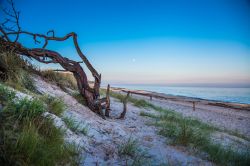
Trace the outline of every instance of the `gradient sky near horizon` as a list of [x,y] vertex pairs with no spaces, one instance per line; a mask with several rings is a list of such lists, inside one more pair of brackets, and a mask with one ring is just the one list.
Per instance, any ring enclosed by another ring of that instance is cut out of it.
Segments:
[[[21,12],[20,18],[22,29],[29,31],[40,33],[44,33],[53,28],[58,36],[62,36],[69,32],[73,31],[77,33],[80,46],[91,62],[98,71],[102,73],[102,78],[104,82],[118,83],[161,84],[182,84],[186,83],[191,84],[201,83],[226,84],[250,84],[250,0],[244,0],[167,0],[52,0],[16,0],[16,6]],[[75,51],[71,40],[63,43],[50,43],[48,48],[56,50],[69,58],[76,60],[80,60]],[[30,45],[30,41],[25,37],[22,39],[25,44]],[[57,66],[49,66],[51,67],[58,68]]]

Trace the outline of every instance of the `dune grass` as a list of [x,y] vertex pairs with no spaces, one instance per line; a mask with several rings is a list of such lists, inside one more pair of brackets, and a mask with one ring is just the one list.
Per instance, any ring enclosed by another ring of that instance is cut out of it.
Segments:
[[5,104],[9,102],[10,101],[12,101],[15,97],[15,92],[7,89],[7,88],[0,84],[0,104]]
[[47,109],[47,111],[56,115],[60,117],[61,117],[63,112],[64,112],[65,108],[65,104],[64,103],[61,99],[51,96],[47,95],[44,95],[39,98],[47,104],[48,111]]
[[68,88],[72,89],[77,90],[77,83],[72,73],[68,72],[58,72],[51,70],[44,70],[40,72],[41,76],[47,80],[55,84],[61,88],[62,90],[67,91],[67,87]]
[[119,148],[118,151],[119,155],[127,155],[132,157],[133,156],[134,156],[138,149],[138,145],[137,141],[131,138],[130,138],[124,142]]
[[[4,101],[3,107],[0,111],[0,165],[39,165],[43,166],[50,165],[78,165],[79,161],[79,149],[75,145],[64,142],[63,136],[64,134],[62,130],[54,126],[53,120],[47,117],[44,117],[43,114],[46,110],[45,104],[41,100],[37,99],[30,100],[26,98],[18,100],[14,97],[14,92],[12,92],[0,85],[0,91],[1,101]],[[2,96],[8,96],[3,99],[2,100]]]
[[6,84],[14,88],[15,89],[22,91],[26,91],[27,90],[32,92],[36,92],[36,88],[34,84],[33,80],[30,75],[34,70],[35,72],[35,68],[28,60],[24,59],[17,55],[12,53],[0,53],[0,80]]
[[150,156],[144,151],[139,148],[138,141],[130,137],[130,138],[124,141],[118,148],[118,153],[121,158],[125,157],[126,163],[126,165],[137,166],[143,166],[152,165],[151,156]]
[[[128,101],[129,101],[135,106],[145,108],[153,109],[161,113],[158,115],[145,112],[141,112],[140,115],[149,117],[155,119],[153,125],[159,127],[159,134],[164,136],[168,138],[167,144],[176,145],[180,145],[185,146],[190,148],[194,148],[207,153],[208,157],[207,159],[213,162],[224,165],[248,165],[250,162],[250,148],[247,153],[237,151],[237,149],[231,149],[230,147],[226,148],[219,144],[215,144],[210,138],[212,133],[216,131],[224,131],[220,129],[208,124],[202,122],[196,119],[182,116],[181,114],[176,112],[172,110],[165,109],[152,104],[146,101],[141,99],[137,99],[129,97]],[[122,101],[125,95],[118,93],[111,92],[111,96],[116,98]]]
[[85,135],[89,134],[88,133],[88,126],[79,122],[75,121],[72,117],[63,117],[63,121],[64,121],[66,125],[71,131],[81,133]]

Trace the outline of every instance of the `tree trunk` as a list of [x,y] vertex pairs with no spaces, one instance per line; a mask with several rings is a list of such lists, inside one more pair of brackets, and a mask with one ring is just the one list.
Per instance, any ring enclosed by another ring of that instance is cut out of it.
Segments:
[[[56,37],[53,30],[48,31],[47,35],[41,34],[37,34],[26,31],[22,31],[19,22],[19,16],[20,12],[16,10],[13,0],[9,0],[10,9],[3,9],[3,14],[4,12],[6,18],[3,18],[4,22],[0,24],[0,47],[1,51],[9,52],[25,56],[29,58],[33,58],[42,63],[48,64],[51,63],[57,63],[61,65],[66,71],[72,72],[77,82],[77,84],[80,94],[85,98],[87,102],[87,106],[93,111],[99,114],[104,117],[102,110],[102,102],[106,100],[101,100],[99,92],[101,81],[101,74],[99,74],[88,60],[79,47],[76,33],[72,32],[62,37]],[[64,41],[70,38],[74,39],[73,40],[74,46],[78,55],[79,55],[82,60],[81,62],[74,61],[62,56],[62,55],[55,51],[46,49],[46,47],[50,41]],[[36,39],[42,39],[44,42],[41,48],[25,48],[22,44],[18,42],[20,35],[25,35],[30,37],[34,39],[35,44],[42,43]],[[93,87],[90,87],[88,81],[87,76],[80,64],[80,63],[84,63],[93,76],[95,81]],[[106,101],[110,102],[109,100]]]
[[[54,51],[49,50],[40,48],[32,48],[30,49],[26,48],[19,43],[17,42],[11,42],[7,41],[2,38],[0,38],[0,46],[2,51],[11,51],[14,53],[35,59],[40,62],[43,63],[47,64],[52,63],[57,63],[61,65],[66,71],[72,72],[77,82],[77,84],[80,94],[85,98],[87,102],[87,106],[93,111],[103,116],[101,105],[101,101],[99,91],[101,81],[101,77],[95,70],[87,60],[87,62],[91,72],[95,79],[94,87],[92,89],[89,85],[88,81],[87,76],[80,64],[78,62],[74,61],[62,56],[58,53]],[[83,60],[85,62],[86,60],[87,59]]]

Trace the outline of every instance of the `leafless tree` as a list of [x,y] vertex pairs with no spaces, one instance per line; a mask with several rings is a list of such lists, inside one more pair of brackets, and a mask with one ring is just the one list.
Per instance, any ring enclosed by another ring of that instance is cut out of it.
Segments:
[[[42,34],[33,33],[26,31],[22,30],[19,22],[20,12],[16,10],[13,0],[6,0],[9,7],[5,8],[2,7],[2,10],[5,16],[3,22],[0,23],[0,46],[1,50],[6,51],[10,51],[20,55],[32,58],[42,63],[48,64],[52,63],[56,63],[61,65],[66,71],[72,72],[77,82],[79,93],[87,100],[87,105],[91,110],[104,117],[102,110],[106,108],[107,115],[110,108],[110,102],[109,97],[101,99],[99,93],[101,81],[101,76],[92,65],[87,58],[80,48],[78,42],[76,33],[72,32],[62,37],[55,36],[54,30],[49,30],[46,35]],[[62,42],[67,40],[72,37],[73,39],[74,46],[79,56],[92,74],[94,78],[94,86],[92,87],[89,85],[87,76],[85,72],[81,66],[79,62],[71,60],[63,56],[59,53],[52,50],[46,49],[50,41],[58,41]],[[25,35],[33,38],[34,42],[42,44],[42,47],[38,48],[26,48],[23,44],[19,42],[19,35]],[[42,39],[43,43],[37,39]],[[109,93],[106,94],[109,95]]]

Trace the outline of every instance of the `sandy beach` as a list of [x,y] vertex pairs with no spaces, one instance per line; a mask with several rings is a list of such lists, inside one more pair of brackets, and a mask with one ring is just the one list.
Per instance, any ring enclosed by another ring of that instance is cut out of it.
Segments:
[[238,132],[247,136],[250,140],[250,104],[231,103],[225,102],[208,100],[189,97],[181,96],[176,96],[153,92],[141,90],[131,90],[123,88],[112,88],[113,92],[123,93],[127,93],[129,90],[134,98],[142,99],[147,101],[160,107],[173,110],[182,114],[188,117],[193,117],[198,119],[202,121],[216,126],[222,129]]

